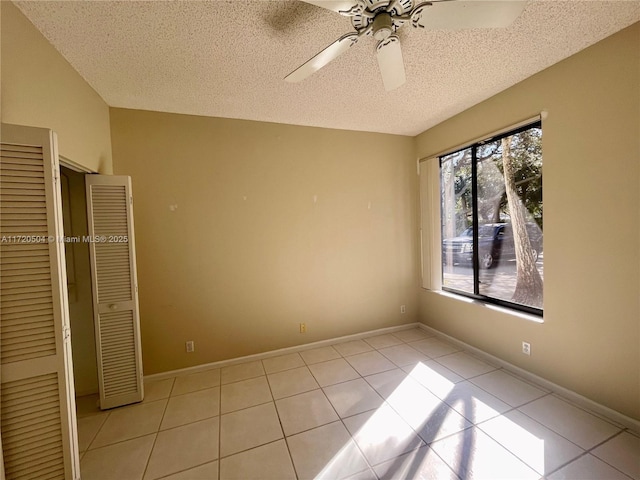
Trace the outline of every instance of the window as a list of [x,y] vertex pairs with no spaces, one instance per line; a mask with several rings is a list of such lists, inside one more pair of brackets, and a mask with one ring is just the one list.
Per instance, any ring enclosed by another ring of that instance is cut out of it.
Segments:
[[543,242],[542,161],[542,125],[538,122],[476,143],[463,149],[439,157],[441,206],[442,289],[533,313],[542,314],[544,265]]

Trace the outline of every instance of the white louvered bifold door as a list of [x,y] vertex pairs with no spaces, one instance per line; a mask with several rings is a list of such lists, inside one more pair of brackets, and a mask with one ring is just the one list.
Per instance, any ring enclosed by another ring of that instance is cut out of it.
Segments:
[[131,184],[130,177],[122,176],[86,175],[89,235],[92,239],[90,246],[92,273],[96,345],[100,394],[100,408],[106,409],[141,401],[143,397],[142,365],[133,224]]
[[0,133],[1,152],[0,169],[0,323],[0,418],[4,467],[7,480],[20,479],[79,479],[78,452],[64,253],[64,244],[58,240],[63,236],[57,147],[55,134],[51,130],[3,124]]

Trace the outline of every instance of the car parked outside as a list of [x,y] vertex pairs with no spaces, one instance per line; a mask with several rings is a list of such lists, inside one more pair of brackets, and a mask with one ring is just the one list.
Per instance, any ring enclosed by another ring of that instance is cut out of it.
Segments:
[[[502,260],[515,260],[515,247],[513,233],[510,223],[480,224],[478,234],[480,267],[486,269],[494,267]],[[473,261],[473,230],[470,226],[460,236],[442,240],[442,254],[443,264],[471,265]],[[542,232],[536,224],[527,224],[530,242],[533,249],[534,259],[537,259],[542,249]]]

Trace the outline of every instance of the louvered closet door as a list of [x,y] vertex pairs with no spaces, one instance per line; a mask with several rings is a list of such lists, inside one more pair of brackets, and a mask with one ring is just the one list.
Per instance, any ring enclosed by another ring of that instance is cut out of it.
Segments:
[[86,175],[89,235],[93,238],[90,247],[92,273],[97,359],[98,365],[101,409],[106,409],[141,401],[143,397],[142,366],[133,224],[131,184],[130,177],[120,176]]
[[55,134],[49,130],[2,124],[0,135],[0,309],[0,418],[5,474],[7,479],[79,479],[78,453],[64,254],[64,245],[56,240],[63,236],[60,198],[58,158]]

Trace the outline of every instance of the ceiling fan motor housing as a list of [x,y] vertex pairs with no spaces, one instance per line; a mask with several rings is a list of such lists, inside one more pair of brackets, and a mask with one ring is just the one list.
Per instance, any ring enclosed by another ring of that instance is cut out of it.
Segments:
[[[384,39],[396,31],[406,22],[406,18],[401,19],[400,16],[407,14],[411,11],[414,5],[414,0],[357,0],[362,6],[362,11],[357,12],[351,18],[352,25],[357,32],[366,31],[370,27],[368,34],[374,33],[380,28],[386,29],[387,25],[387,19],[378,18],[385,14],[390,19],[391,29],[388,35],[382,37],[378,40]],[[376,27],[376,23],[380,23],[380,27]]]
[[372,27],[373,29],[373,35],[376,40],[381,41],[389,37],[393,32],[393,24],[391,16],[389,13],[383,12],[384,13],[379,13],[375,16]]

